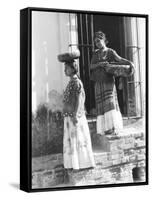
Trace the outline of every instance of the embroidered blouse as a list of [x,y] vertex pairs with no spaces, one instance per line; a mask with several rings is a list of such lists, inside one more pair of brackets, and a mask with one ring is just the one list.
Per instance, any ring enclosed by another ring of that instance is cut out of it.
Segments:
[[84,107],[85,99],[85,94],[82,82],[81,81],[78,77],[75,77],[70,80],[64,92],[63,99],[64,108],[63,109],[63,115],[66,116],[71,116],[71,117],[76,114],[77,117],[81,117],[84,113],[85,115],[85,105]]

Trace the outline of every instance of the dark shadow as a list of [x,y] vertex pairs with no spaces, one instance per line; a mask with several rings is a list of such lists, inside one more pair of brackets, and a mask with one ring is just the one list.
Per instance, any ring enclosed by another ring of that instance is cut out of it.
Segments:
[[134,182],[140,182],[145,181],[145,167],[136,167],[132,169],[132,174]]
[[9,185],[16,189],[19,189],[20,188],[18,183],[9,183]]

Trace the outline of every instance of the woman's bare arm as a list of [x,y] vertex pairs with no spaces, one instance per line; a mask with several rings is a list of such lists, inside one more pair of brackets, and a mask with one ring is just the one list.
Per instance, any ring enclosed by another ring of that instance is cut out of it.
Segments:
[[113,50],[114,57],[116,61],[117,62],[123,65],[129,65],[130,67],[130,72],[131,74],[135,72],[135,68],[133,63],[130,61],[124,58],[123,58],[120,56],[114,51]]

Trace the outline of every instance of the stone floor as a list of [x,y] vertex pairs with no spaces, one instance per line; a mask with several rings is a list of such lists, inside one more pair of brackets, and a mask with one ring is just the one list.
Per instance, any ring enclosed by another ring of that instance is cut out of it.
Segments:
[[124,119],[124,128],[122,132],[119,134],[128,134],[130,132],[132,133],[143,132],[144,134],[145,130],[145,119],[144,118],[140,119],[128,119],[130,120]]
[[[139,118],[135,119],[127,119],[127,118],[123,120],[123,125],[124,125],[123,129],[119,134],[120,136],[139,133],[141,132],[144,133],[145,136],[145,120],[144,118],[140,119],[142,118],[138,119]],[[104,148],[101,147],[100,142],[98,146],[97,144],[93,146],[93,149],[94,153],[100,152],[104,152]],[[100,140],[100,135],[98,135],[98,136]],[[101,139],[102,141],[102,138]],[[103,144],[103,141],[102,142]]]

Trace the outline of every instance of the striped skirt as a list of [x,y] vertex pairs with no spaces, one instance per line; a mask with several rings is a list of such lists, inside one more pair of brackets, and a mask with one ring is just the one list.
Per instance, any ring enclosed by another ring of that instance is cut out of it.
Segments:
[[102,82],[96,82],[95,87],[95,97],[96,101],[97,119],[97,133],[102,135],[107,134],[117,133],[118,134],[123,128],[123,122],[118,103],[117,94],[114,82],[108,83],[104,82],[100,81]]

